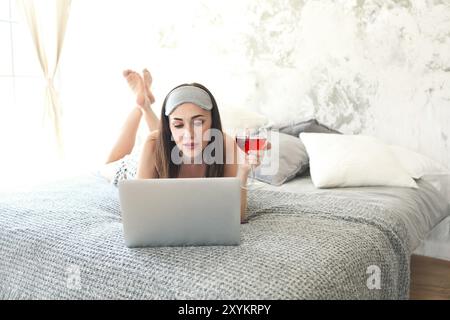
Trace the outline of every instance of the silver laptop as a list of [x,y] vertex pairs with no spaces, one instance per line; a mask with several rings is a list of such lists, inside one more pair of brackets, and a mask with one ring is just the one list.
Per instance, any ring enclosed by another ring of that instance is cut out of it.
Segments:
[[156,246],[228,245],[240,245],[240,182],[238,178],[178,178],[176,179],[146,179],[124,180],[120,181],[118,187],[124,232],[125,244],[129,247]]

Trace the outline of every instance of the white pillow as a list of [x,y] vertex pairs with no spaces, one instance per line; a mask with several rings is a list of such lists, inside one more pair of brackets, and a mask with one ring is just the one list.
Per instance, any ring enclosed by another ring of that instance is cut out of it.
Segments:
[[373,137],[358,135],[350,135],[315,133],[301,133],[300,136],[307,150],[310,160],[310,170],[312,181],[317,188],[345,187],[372,186],[392,186],[417,188],[417,184],[409,175],[394,155],[388,145],[385,144]]
[[435,161],[427,157],[406,148],[394,145],[390,145],[390,147],[395,156],[400,162],[405,169],[413,178],[418,179],[425,175],[446,174],[450,174],[449,170]]

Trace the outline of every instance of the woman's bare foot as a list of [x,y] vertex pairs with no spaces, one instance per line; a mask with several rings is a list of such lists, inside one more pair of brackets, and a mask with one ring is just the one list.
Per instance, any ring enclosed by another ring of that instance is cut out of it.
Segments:
[[151,107],[151,97],[148,96],[147,91],[150,92],[150,89],[146,90],[145,87],[144,81],[141,76],[141,75],[136,72],[132,70],[124,70],[123,75],[126,79],[130,87],[136,95],[136,102],[140,108],[144,111]]
[[155,99],[151,91],[152,79],[152,77],[150,73],[147,69],[144,69],[142,73],[143,74],[144,86],[145,91],[152,105],[155,101]]

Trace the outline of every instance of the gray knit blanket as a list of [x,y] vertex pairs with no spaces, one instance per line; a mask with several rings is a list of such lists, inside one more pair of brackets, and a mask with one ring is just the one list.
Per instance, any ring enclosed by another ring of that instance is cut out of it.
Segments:
[[249,193],[248,204],[249,222],[241,226],[241,246],[139,248],[131,249],[124,246],[123,233],[117,188],[95,174],[41,186],[37,189],[0,195],[0,299],[403,299],[409,296],[409,257],[412,250],[403,212],[378,201],[368,201],[363,197],[351,197],[344,193],[328,191],[299,194],[260,190]]

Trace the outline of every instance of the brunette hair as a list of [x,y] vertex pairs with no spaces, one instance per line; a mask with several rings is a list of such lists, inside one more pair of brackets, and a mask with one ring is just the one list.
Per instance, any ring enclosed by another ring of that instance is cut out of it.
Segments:
[[[218,107],[215,99],[211,92],[203,85],[196,83],[192,83],[188,84],[182,84],[172,89],[167,95],[162,106],[159,127],[159,135],[156,142],[155,159],[155,178],[174,178],[178,177],[180,169],[180,165],[173,163],[171,156],[173,148],[177,148],[174,140],[173,142],[169,121],[169,116],[165,115],[166,102],[171,92],[176,89],[183,86],[194,86],[202,89],[207,92],[211,99],[213,107],[211,110],[211,117],[212,121],[211,125],[211,129],[216,129],[222,131],[222,141],[219,141],[219,146],[222,146],[223,150],[222,155],[225,156],[225,144],[223,138],[222,126]],[[211,164],[207,164],[206,177],[224,177],[224,162],[222,158],[218,164],[216,161]],[[213,136],[209,144],[214,142],[215,137]]]

